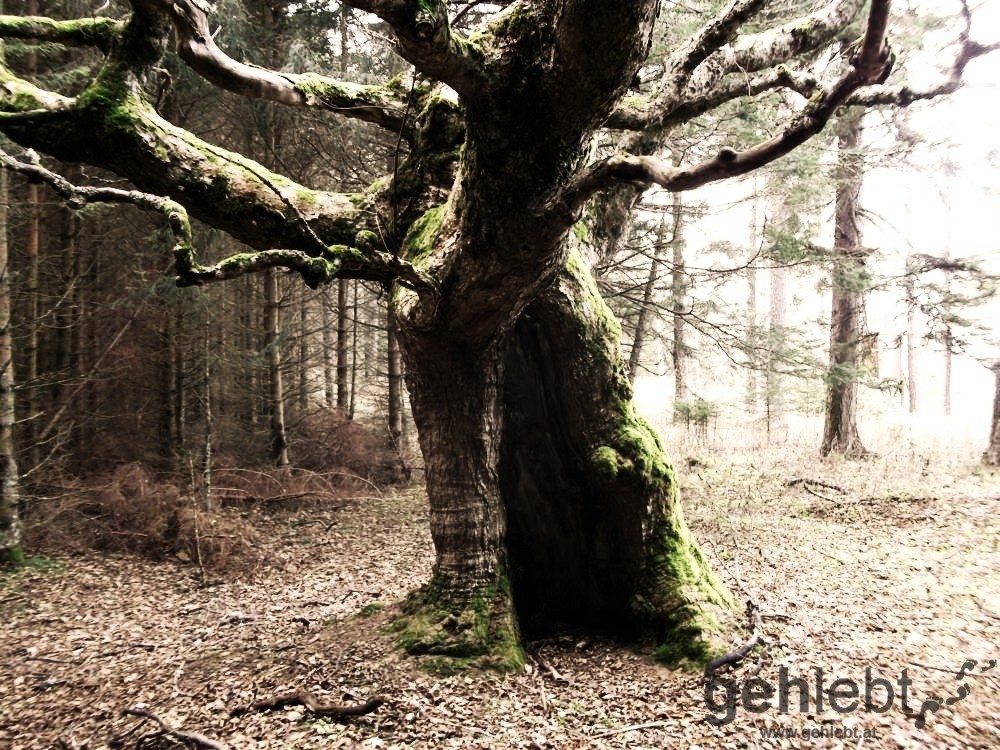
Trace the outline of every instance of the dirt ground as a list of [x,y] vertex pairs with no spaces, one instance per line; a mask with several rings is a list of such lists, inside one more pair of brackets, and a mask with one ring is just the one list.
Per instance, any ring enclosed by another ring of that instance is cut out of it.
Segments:
[[[738,598],[752,598],[760,607],[767,645],[707,690],[699,675],[655,666],[641,649],[566,636],[531,645],[535,657],[524,674],[431,675],[395,651],[385,629],[392,603],[427,578],[432,558],[424,500],[417,490],[364,498],[346,509],[297,508],[261,517],[260,561],[226,573],[204,575],[194,563],[153,563],[136,557],[64,556],[0,579],[0,660],[0,748],[184,748],[151,719],[122,714],[126,708],[146,709],[171,727],[231,748],[727,748],[788,747],[901,748],[1000,748],[1000,663],[1000,601],[1000,476],[966,470],[948,478],[922,464],[808,462],[784,463],[747,457],[681,459],[686,514],[707,555]],[[297,689],[312,691],[321,702],[361,703],[379,694],[388,701],[376,711],[351,719],[316,718],[300,705],[232,717],[232,709]],[[736,706],[726,706],[727,691],[733,691]]]

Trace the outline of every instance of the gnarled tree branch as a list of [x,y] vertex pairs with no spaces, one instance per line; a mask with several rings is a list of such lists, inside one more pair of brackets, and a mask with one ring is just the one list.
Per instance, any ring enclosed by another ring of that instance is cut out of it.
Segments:
[[[607,123],[609,127],[627,130],[647,130],[651,128],[666,128],[691,119],[733,99],[787,86],[790,82],[811,75],[802,72],[796,73],[787,64],[790,59],[819,49],[830,42],[858,12],[862,4],[859,0],[834,0],[824,8],[763,32],[739,36],[732,43],[713,48],[698,44],[699,39],[718,40],[723,32],[733,34],[740,23],[759,8],[749,2],[733,3],[722,17],[711,20],[666,66],[659,93],[644,108],[627,103],[620,104]],[[698,64],[687,71],[692,60]]]
[[315,74],[295,74],[278,72],[234,60],[215,44],[205,12],[193,0],[135,0],[136,4],[145,4],[169,15],[176,29],[179,54],[194,70],[209,81],[229,91],[252,98],[261,98],[296,107],[317,107],[359,120],[370,122],[395,132],[405,131],[406,92],[385,86],[364,85],[341,81]]
[[837,109],[861,86],[884,80],[890,70],[892,61],[885,39],[889,7],[889,0],[875,0],[872,5],[862,46],[851,59],[848,71],[833,83],[816,94],[802,110],[794,116],[789,125],[782,133],[741,152],[723,148],[714,156],[692,167],[674,167],[664,160],[650,156],[614,156],[595,164],[571,183],[561,197],[562,208],[575,213],[595,193],[623,182],[629,182],[644,186],[655,184],[672,191],[690,190],[715,181],[748,173],[788,153],[822,130]]
[[71,46],[92,46],[106,52],[112,42],[120,32],[123,25],[121,21],[115,19],[100,17],[70,21],[58,21],[44,17],[32,17],[0,15],[0,37],[7,38],[32,39]]
[[424,74],[449,85],[466,99],[473,100],[484,93],[485,75],[482,67],[483,62],[475,47],[453,31],[449,22],[447,3],[442,0],[346,0],[345,5],[375,14],[391,26],[395,34],[400,54]]

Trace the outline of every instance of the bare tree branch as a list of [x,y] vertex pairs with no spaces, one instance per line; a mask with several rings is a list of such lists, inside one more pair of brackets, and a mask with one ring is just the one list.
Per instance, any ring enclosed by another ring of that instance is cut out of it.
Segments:
[[883,80],[891,68],[892,58],[885,40],[890,0],[875,0],[872,4],[865,35],[860,48],[850,61],[850,67],[844,75],[816,94],[802,110],[796,114],[783,132],[742,152],[723,148],[713,157],[691,167],[675,167],[661,159],[650,156],[614,156],[596,163],[571,183],[561,197],[562,208],[575,213],[595,193],[619,183],[629,182],[644,186],[655,184],[672,191],[688,190],[722,179],[748,173],[788,153],[821,131],[837,109],[861,86]]
[[[792,58],[821,48],[830,42],[858,12],[862,4],[859,0],[834,0],[821,9],[764,32],[739,36],[730,44],[717,45],[733,35],[740,24],[760,8],[747,1],[742,4],[735,2],[718,18],[710,22],[680,51],[674,55],[666,67],[660,93],[645,107],[623,102],[608,121],[608,127],[631,130],[643,130],[652,127],[667,127],[690,119],[735,98],[785,86],[810,74],[794,72],[786,63]],[[702,39],[717,43],[715,47],[699,44]],[[769,68],[769,72],[757,76],[751,75]],[[689,70],[690,62],[698,64]]]
[[159,725],[162,733],[175,738],[185,744],[191,744],[211,750],[229,750],[229,746],[209,738],[203,734],[184,731],[173,727],[168,724],[156,714],[144,708],[135,707],[122,710],[122,715],[148,719]]
[[849,103],[869,106],[884,105],[906,106],[917,101],[927,100],[954,93],[960,87],[966,67],[972,60],[1000,49],[1000,42],[982,44],[971,39],[972,17],[967,1],[963,0],[962,5],[963,28],[959,35],[956,55],[946,77],[936,85],[923,89],[916,89],[903,85],[863,87],[852,95]]

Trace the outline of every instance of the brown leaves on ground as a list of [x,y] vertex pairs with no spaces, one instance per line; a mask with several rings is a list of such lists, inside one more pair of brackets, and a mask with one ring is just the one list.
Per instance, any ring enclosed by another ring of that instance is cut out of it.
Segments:
[[[713,727],[700,676],[654,666],[643,652],[569,636],[533,645],[537,656],[525,674],[432,676],[395,651],[385,629],[391,603],[427,579],[432,558],[424,499],[417,492],[378,496],[332,510],[319,504],[295,511],[279,507],[258,522],[256,556],[268,564],[206,578],[196,565],[92,554],[60,558],[56,567],[35,567],[0,578],[0,617],[5,625],[0,680],[0,748],[181,748],[177,737],[156,736],[158,725],[121,713],[128,708],[146,709],[171,727],[210,738],[233,748],[481,748],[1000,747],[1000,666],[988,670],[989,659],[1000,659],[1000,480],[992,474],[973,478],[945,493],[926,484],[918,496],[843,475],[874,470],[873,465],[816,464],[828,475],[811,477],[844,490],[787,483],[796,477],[778,465],[762,472],[750,462],[704,461],[684,481],[687,513],[711,560],[739,597],[751,596],[761,607],[768,648],[753,653],[732,676],[737,692],[754,676],[777,688],[781,672],[815,686],[819,669],[826,689],[838,678],[864,687],[865,678],[909,679],[909,708],[914,712],[934,696],[941,708],[926,711],[922,729],[896,698],[886,712],[817,710],[812,693],[803,713],[793,690],[787,714],[773,707],[756,714],[737,704],[730,723]],[[340,721],[317,717],[302,705],[232,716],[232,710],[297,690],[310,692],[322,703],[351,705],[381,694],[389,701],[371,714]],[[722,717],[725,687],[719,684],[714,715]],[[773,729],[796,736],[768,737]]]

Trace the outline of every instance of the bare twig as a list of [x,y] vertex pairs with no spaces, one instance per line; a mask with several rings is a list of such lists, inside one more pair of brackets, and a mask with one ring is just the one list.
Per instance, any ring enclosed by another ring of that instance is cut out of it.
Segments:
[[128,708],[123,710],[123,715],[137,717],[151,720],[159,725],[163,734],[174,737],[183,742],[188,743],[211,750],[229,750],[229,746],[209,738],[199,733],[182,731],[169,725],[158,716],[147,709],[137,708]]
[[785,486],[790,488],[801,484],[804,488],[808,488],[810,486],[820,487],[833,490],[840,493],[845,494],[847,491],[841,487],[817,480],[806,478],[796,478],[786,482]]
[[664,721],[657,721],[641,724],[632,725],[613,730],[606,731],[595,735],[587,735],[588,739],[598,739],[640,730],[663,727],[668,726],[668,722]]

